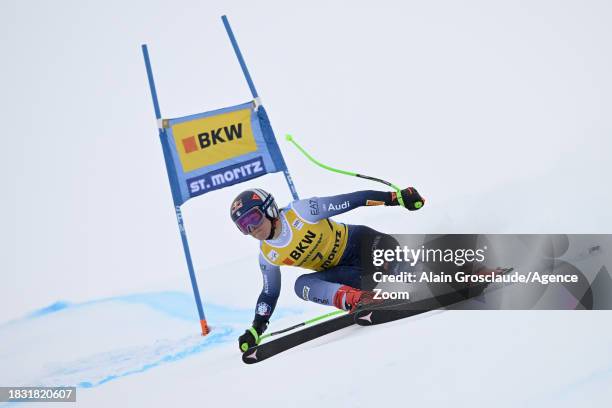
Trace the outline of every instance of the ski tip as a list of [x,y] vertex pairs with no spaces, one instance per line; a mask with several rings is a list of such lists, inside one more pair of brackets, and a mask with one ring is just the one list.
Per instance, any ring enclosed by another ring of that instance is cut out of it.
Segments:
[[356,320],[361,324],[371,324],[373,323],[371,319],[372,314],[372,310],[368,313],[363,315],[358,315],[356,316]]
[[287,141],[291,142],[293,139],[292,135],[288,134],[286,134],[285,137],[286,141]]
[[250,364],[255,363],[259,361],[257,354],[257,350],[256,348],[253,350],[244,352],[242,358],[244,363]]

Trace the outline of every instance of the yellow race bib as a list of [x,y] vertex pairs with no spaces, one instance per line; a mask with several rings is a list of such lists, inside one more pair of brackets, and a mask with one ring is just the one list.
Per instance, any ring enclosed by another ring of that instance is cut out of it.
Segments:
[[310,223],[302,219],[293,209],[289,208],[281,213],[289,224],[291,237],[289,242],[286,246],[280,247],[273,246],[266,241],[262,242],[260,247],[263,255],[270,263],[280,266],[285,265],[301,267],[317,271],[325,270],[337,265],[346,247],[347,239],[347,226],[325,218],[315,223]]

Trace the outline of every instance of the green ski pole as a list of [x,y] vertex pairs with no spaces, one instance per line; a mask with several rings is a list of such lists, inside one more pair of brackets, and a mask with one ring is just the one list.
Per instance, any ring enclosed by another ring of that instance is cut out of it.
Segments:
[[[314,158],[300,146],[290,134],[286,134],[285,139],[291,143],[312,162],[322,168],[338,173],[370,180],[382,183],[392,188],[396,191],[398,201],[400,205],[405,207],[401,193],[401,189],[397,186],[387,181],[377,178],[348,171],[334,168],[330,166],[324,164],[318,161]],[[417,209],[423,207],[423,202],[419,201],[414,204]]]
[[335,310],[337,311],[330,312],[313,318],[297,324],[275,332],[268,333],[263,335],[259,338],[259,342],[264,339],[268,337],[274,336],[280,334],[293,330],[300,327],[306,326],[324,319],[341,314],[347,313],[343,310]]
[[[257,344],[261,344],[261,341],[269,337],[278,335],[295,329],[301,327],[306,326],[324,319],[341,314],[348,313],[343,310],[337,310],[313,318],[289,327],[273,332],[265,334],[261,336],[255,336],[257,340]],[[248,343],[243,343],[240,347],[242,351],[248,351]],[[251,327],[252,333],[256,330]],[[255,332],[254,335],[257,333]]]

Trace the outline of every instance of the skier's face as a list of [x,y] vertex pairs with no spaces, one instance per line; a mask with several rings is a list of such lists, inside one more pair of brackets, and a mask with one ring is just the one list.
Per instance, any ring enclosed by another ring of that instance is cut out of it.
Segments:
[[262,223],[257,227],[253,228],[250,233],[250,235],[257,239],[261,241],[266,239],[269,235],[271,231],[272,224],[270,220],[266,218],[265,218]]

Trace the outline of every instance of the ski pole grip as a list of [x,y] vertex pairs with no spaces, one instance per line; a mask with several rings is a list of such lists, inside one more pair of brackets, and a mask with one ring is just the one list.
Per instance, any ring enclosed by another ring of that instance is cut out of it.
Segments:
[[401,190],[397,188],[396,189],[396,195],[398,202],[401,205],[399,206],[405,207],[404,202],[402,196]]
[[396,193],[396,197],[399,205],[410,210],[417,210],[423,207],[424,203],[424,199],[423,201],[419,200],[417,201],[411,202],[413,208],[408,208],[405,204],[402,194],[402,190],[398,189],[400,188],[392,184],[391,185],[394,189],[395,187]]

